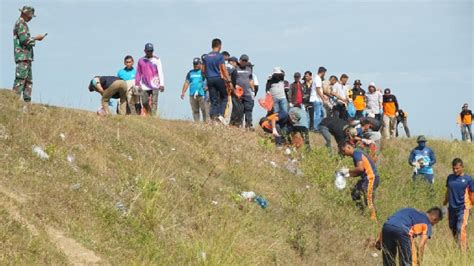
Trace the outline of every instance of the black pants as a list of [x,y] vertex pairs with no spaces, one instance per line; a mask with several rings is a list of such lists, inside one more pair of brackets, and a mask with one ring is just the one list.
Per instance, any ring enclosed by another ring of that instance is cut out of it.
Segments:
[[382,231],[382,238],[383,266],[395,266],[396,262],[397,252],[398,252],[400,266],[406,266],[417,265],[416,260],[413,256],[412,247],[412,239],[402,228],[391,225],[384,224]]
[[245,123],[245,127],[247,128],[251,128],[252,126],[252,116],[254,104],[254,100],[251,95],[244,95],[243,97],[242,95],[242,100],[244,108]]
[[314,130],[314,109],[312,104],[307,104],[306,107],[307,113],[308,111],[309,121],[309,130]]
[[363,116],[364,118],[363,111],[364,110],[359,110],[361,111],[356,111],[355,118],[356,120],[360,120]]
[[334,117],[339,117],[339,118],[344,120],[348,120],[348,117],[347,110],[345,106],[346,105],[338,104],[333,107],[333,113]]

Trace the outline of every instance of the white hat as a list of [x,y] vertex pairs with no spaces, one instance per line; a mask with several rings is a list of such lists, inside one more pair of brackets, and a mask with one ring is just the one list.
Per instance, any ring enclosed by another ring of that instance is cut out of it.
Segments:
[[273,74],[283,74],[283,69],[282,71],[281,67],[274,67],[272,73]]
[[376,88],[376,86],[374,82],[373,81],[369,83],[369,87],[371,87],[371,86],[375,88]]

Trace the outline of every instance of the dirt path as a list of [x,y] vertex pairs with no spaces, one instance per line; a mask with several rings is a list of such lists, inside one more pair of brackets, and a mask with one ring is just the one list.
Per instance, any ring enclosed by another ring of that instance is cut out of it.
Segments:
[[[68,237],[61,231],[48,225],[44,225],[44,229],[50,241],[55,244],[55,246],[65,254],[71,264],[77,265],[108,264],[105,262],[92,251],[86,248],[75,240]],[[15,204],[21,205],[27,203],[30,198],[17,192],[14,192],[6,188],[0,184],[0,194],[2,194],[9,198],[11,202],[8,201],[4,202],[0,202],[0,206],[4,206],[14,220],[24,225],[33,236],[39,236],[39,231],[36,226],[21,215]]]
[[73,239],[65,236],[63,232],[49,226],[46,226],[46,231],[50,239],[56,246],[59,249],[64,253],[72,264],[97,264],[101,262],[101,259],[92,251],[84,247],[79,243]]

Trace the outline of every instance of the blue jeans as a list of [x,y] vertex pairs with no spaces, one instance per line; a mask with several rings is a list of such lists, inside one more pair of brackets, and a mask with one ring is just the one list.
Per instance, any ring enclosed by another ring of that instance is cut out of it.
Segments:
[[274,102],[273,111],[276,113],[280,112],[282,109],[284,112],[288,112],[288,102],[286,98],[281,98],[283,99],[274,99]]
[[468,141],[467,136],[469,136],[471,141],[472,141],[472,134],[471,125],[463,124],[465,125],[461,125],[461,129],[462,139],[464,141]]
[[314,128],[317,129],[318,129],[319,125],[322,120],[323,116],[323,103],[321,102],[315,101],[317,102],[313,102],[314,118]]

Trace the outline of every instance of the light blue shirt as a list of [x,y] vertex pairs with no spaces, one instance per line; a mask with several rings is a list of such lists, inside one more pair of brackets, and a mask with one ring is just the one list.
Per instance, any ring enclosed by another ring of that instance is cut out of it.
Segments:
[[130,69],[122,68],[124,69],[120,69],[117,74],[117,77],[121,78],[121,79],[126,81],[130,80],[134,80],[136,75],[136,69],[134,68]]

